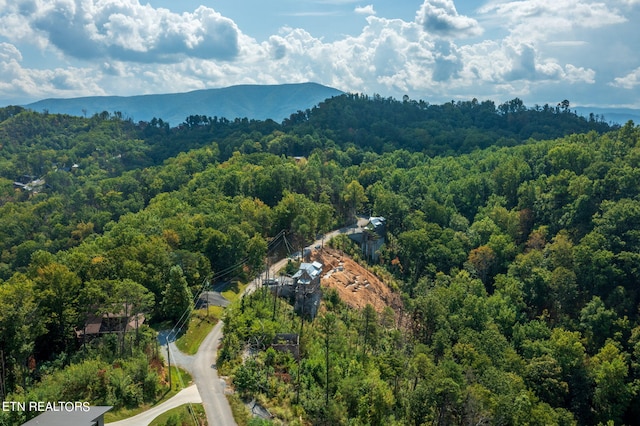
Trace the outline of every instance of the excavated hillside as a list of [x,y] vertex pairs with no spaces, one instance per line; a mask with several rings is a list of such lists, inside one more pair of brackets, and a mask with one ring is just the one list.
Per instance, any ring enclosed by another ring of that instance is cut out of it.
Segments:
[[401,312],[403,307],[402,301],[399,294],[393,292],[382,280],[349,257],[337,250],[326,247],[320,250],[315,250],[312,254],[313,259],[323,264],[323,276],[320,284],[325,288],[335,288],[343,302],[352,307],[358,309],[364,308],[367,304],[371,304],[377,312],[381,313],[387,305],[397,312]]

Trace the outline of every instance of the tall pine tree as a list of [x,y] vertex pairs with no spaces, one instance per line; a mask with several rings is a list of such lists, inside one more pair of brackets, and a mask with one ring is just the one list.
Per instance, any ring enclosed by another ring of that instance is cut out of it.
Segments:
[[174,266],[170,269],[169,280],[162,294],[163,298],[161,304],[162,313],[165,318],[174,321],[178,321],[185,311],[191,311],[193,308],[193,299],[192,294],[188,286],[181,267],[179,266]]

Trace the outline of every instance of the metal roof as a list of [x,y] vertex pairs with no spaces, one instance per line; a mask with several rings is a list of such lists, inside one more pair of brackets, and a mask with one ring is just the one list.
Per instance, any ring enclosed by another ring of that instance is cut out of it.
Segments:
[[112,409],[112,406],[90,406],[87,411],[80,410],[66,411],[62,407],[62,411],[46,411],[33,419],[23,424],[23,426],[94,426],[99,424],[98,421],[105,413]]
[[370,216],[369,221],[373,226],[377,228],[379,226],[384,225],[384,224],[386,221],[387,220],[383,217],[371,217]]

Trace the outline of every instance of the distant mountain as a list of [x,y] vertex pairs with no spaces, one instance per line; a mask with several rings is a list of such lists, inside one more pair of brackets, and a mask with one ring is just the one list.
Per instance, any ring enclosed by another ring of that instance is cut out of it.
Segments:
[[636,125],[640,124],[640,110],[627,108],[611,108],[589,107],[577,107],[573,109],[580,115],[589,118],[589,114],[599,115],[600,117],[604,117],[603,120],[608,123],[612,122],[616,124],[625,125],[629,120],[633,120]]
[[200,90],[185,93],[146,95],[124,97],[116,96],[103,96],[60,99],[46,99],[24,106],[37,112],[59,113],[80,116],[84,115],[89,116],[105,111],[112,113],[119,111],[126,118],[130,118],[134,121],[150,121],[153,117],[160,118],[174,127],[180,124],[190,115],[203,115],[228,119],[245,118],[264,120],[269,118],[279,122],[300,110],[311,108],[328,98],[343,94],[340,90],[314,83],[302,83],[298,84],[268,85],[241,85],[224,88]]

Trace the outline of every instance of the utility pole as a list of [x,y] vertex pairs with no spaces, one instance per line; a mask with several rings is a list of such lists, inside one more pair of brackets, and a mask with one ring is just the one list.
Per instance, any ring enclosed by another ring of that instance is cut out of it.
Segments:
[[276,288],[275,287],[274,296],[274,302],[272,320],[275,321],[276,317],[279,298],[279,290],[282,278],[281,276],[279,281],[276,279],[274,279]]
[[0,401],[4,401],[5,393],[5,369],[4,356],[4,352],[1,348],[0,351]]
[[266,300],[268,293],[268,288],[270,280],[270,264],[269,257],[267,254],[266,258],[266,262],[265,281],[263,281],[263,298]]
[[169,338],[168,336],[166,340],[167,344],[167,354],[168,366],[169,386],[169,390],[172,390],[171,369],[170,352],[169,345]]

